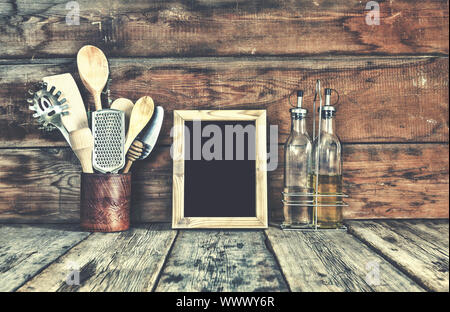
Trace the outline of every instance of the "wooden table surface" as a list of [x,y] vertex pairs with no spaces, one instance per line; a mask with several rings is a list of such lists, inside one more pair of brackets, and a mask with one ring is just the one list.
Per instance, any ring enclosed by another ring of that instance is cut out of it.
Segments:
[[[382,221],[347,221],[348,232],[334,231],[305,232],[283,231],[271,226],[266,230],[172,230],[169,224],[162,223],[137,225],[127,232],[115,233],[90,233],[80,231],[77,225],[9,224],[0,225],[0,291],[219,291],[432,291],[449,291],[449,220],[386,220]],[[80,270],[80,285],[70,285],[66,283],[67,278],[73,270]]]

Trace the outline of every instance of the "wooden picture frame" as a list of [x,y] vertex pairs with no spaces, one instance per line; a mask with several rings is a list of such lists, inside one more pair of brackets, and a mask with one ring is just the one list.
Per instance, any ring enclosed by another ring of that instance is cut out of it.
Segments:
[[[268,227],[267,190],[267,169],[266,110],[174,110],[173,144],[172,148],[173,168],[173,191],[172,195],[173,203],[172,228],[177,229],[210,228],[244,228],[259,229]],[[256,174],[255,179],[256,185],[255,189],[256,217],[185,217],[184,212],[185,180],[185,151],[184,147],[185,143],[185,121],[195,121],[193,120],[208,121],[255,121],[255,164]]]

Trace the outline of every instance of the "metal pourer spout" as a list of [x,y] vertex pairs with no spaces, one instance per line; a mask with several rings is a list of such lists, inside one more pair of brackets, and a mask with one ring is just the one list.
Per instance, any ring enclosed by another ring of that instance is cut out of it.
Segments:
[[325,104],[326,106],[330,106],[331,104],[331,97],[332,89],[329,88],[325,88]]
[[298,90],[297,93],[297,108],[302,108],[303,98],[303,92],[304,94],[303,90]]
[[[325,91],[325,104],[322,108],[322,118],[333,118],[335,115],[336,111],[336,107],[331,105],[331,97],[332,89],[328,88],[326,88]],[[319,109],[320,111],[320,106]]]
[[302,109],[303,99],[303,90],[298,90],[297,93],[297,106],[290,109],[291,115],[292,118],[297,119],[302,119],[306,117],[308,112],[307,109],[303,108]]

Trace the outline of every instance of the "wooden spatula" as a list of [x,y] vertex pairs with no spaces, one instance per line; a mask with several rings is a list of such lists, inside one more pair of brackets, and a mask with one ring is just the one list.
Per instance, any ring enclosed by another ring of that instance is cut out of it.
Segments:
[[120,110],[124,112],[125,114],[125,127],[126,131],[127,131],[132,110],[133,110],[134,104],[131,100],[124,98],[118,98],[112,103],[110,108]]
[[132,111],[130,118],[129,126],[126,138],[125,148],[124,149],[125,153],[127,152],[132,143],[136,137],[148,123],[152,116],[154,111],[154,103],[151,97],[145,96],[139,99],[135,104]]
[[107,82],[109,74],[108,62],[105,55],[99,48],[90,45],[86,45],[79,50],[77,56],[77,64],[81,80],[85,86],[93,96],[96,110],[102,110],[101,99],[101,93]]

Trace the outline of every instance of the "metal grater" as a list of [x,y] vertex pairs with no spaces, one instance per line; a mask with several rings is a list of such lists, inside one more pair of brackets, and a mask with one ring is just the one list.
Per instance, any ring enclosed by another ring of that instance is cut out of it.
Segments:
[[162,125],[164,116],[164,110],[161,106],[157,106],[155,110],[151,120],[146,127],[141,132],[138,136],[137,139],[143,143],[144,149],[141,156],[137,159],[142,160],[148,157],[151,152],[156,144]]
[[103,109],[98,111],[92,112],[92,131],[94,139],[93,160],[93,168],[102,173],[116,173],[125,165],[125,154],[124,150],[125,138],[125,116],[123,111],[112,109]]

